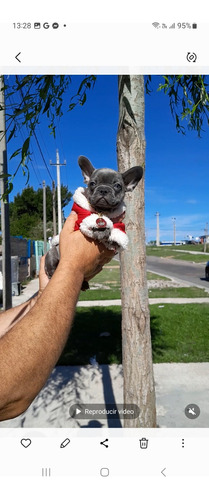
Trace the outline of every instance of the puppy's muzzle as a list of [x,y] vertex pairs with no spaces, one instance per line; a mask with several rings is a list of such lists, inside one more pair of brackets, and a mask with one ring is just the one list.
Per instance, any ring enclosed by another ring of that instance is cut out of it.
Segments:
[[111,190],[109,189],[106,186],[98,188],[95,194],[98,196],[101,195],[103,197],[107,196],[109,193],[109,195],[111,194]]
[[98,204],[98,208],[101,207],[110,207],[114,206],[115,202],[115,195],[114,191],[110,188],[106,186],[99,186],[94,192],[91,197],[91,201],[96,207]]

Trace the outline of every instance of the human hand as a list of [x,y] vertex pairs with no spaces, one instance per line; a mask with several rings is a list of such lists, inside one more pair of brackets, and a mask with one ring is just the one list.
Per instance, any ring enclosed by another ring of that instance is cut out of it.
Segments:
[[82,272],[84,279],[89,280],[99,272],[100,272],[104,264],[108,263],[114,256],[114,251],[108,250],[104,245],[84,236],[79,230],[75,231],[74,230],[75,223],[77,219],[77,215],[72,211],[70,215],[67,219],[60,235],[60,262],[69,267],[77,267]]
[[39,296],[43,291],[44,289],[47,285],[49,281],[49,279],[46,274],[45,271],[45,256],[43,256],[40,261],[39,278]]

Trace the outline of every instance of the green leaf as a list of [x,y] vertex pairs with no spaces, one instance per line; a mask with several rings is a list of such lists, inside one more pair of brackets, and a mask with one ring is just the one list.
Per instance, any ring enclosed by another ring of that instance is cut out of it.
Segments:
[[22,148],[22,156],[21,163],[24,165],[26,159],[29,151],[30,137],[28,137],[25,141]]
[[77,103],[71,103],[69,106],[69,111],[70,111],[75,108],[76,104]]
[[51,99],[52,98],[48,97],[46,104],[43,111],[43,114],[48,110],[50,106]]
[[9,135],[8,139],[8,143],[14,135],[16,130],[16,124],[15,124]]
[[80,103],[82,106],[85,104],[87,98],[86,93],[85,93]]
[[15,157],[19,154],[20,154],[21,150],[21,148],[17,149],[10,157],[10,160]]

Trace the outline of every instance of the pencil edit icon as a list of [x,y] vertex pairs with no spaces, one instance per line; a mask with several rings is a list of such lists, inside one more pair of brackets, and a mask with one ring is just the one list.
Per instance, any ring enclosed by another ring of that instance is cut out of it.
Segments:
[[70,439],[68,438],[67,438],[60,444],[60,448],[64,448],[70,443]]

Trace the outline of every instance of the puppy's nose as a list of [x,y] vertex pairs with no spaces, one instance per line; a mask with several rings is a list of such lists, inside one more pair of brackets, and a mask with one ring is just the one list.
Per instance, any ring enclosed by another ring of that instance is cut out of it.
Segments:
[[108,191],[108,188],[104,187],[101,187],[99,190],[100,194],[103,196],[107,195]]

